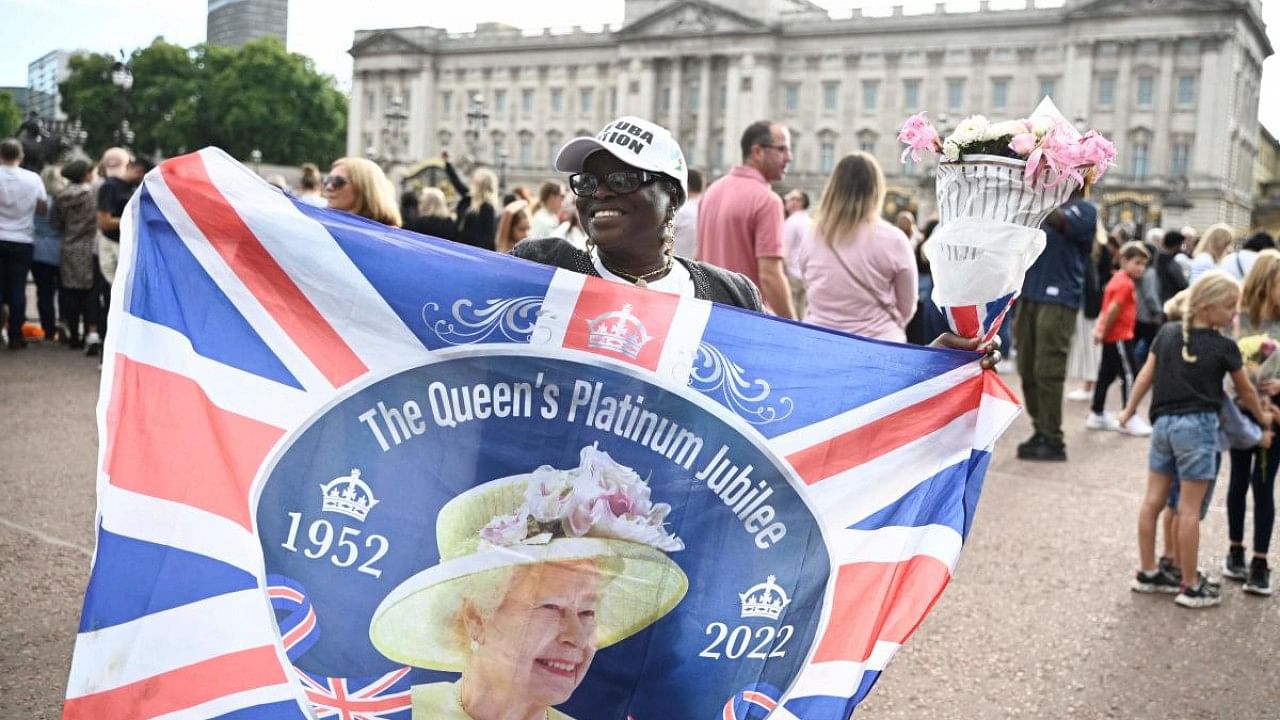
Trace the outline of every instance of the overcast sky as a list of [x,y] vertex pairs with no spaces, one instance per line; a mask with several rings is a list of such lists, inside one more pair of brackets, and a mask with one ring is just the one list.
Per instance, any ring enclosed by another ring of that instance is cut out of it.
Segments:
[[[460,32],[472,30],[477,22],[499,21],[525,28],[592,26],[622,22],[624,0],[472,0],[468,2],[380,0],[291,0],[288,34],[288,49],[310,56],[321,70],[335,76],[344,89],[350,85],[350,58],[346,53],[356,29],[401,26],[430,25]],[[0,0],[0,25],[6,29],[0,51],[0,86],[26,86],[27,63],[54,49],[81,49],[114,53],[146,45],[158,35],[187,47],[204,41],[207,0]],[[1264,65],[1259,117],[1274,135],[1280,136],[1280,59],[1273,55]],[[880,12],[894,4],[932,7],[935,0],[814,0],[838,15],[855,11]],[[1280,49],[1280,0],[1263,0],[1263,13],[1272,45]],[[1031,0],[992,0],[993,7],[1023,5]],[[978,0],[950,0],[957,10],[976,5]],[[1061,0],[1034,0],[1037,5],[1060,5]]]

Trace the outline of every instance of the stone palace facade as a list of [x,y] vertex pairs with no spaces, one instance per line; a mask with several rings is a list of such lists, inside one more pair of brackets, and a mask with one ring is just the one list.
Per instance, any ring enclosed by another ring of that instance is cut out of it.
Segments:
[[1254,161],[1259,149],[1258,103],[1262,61],[1272,53],[1260,16],[1260,0],[1063,0],[1058,7],[1000,10],[981,0],[969,12],[952,12],[940,1],[931,13],[835,18],[805,0],[626,0],[624,21],[618,28],[529,31],[488,23],[465,35],[426,26],[358,31],[350,52],[354,59],[347,153],[378,158],[402,177],[435,164],[440,152],[500,168],[508,186],[557,176],[551,163],[558,148],[573,136],[593,133],[612,117],[626,113],[650,118],[673,130],[692,166],[715,178],[738,162],[740,133],[752,120],[773,119],[790,126],[795,158],[779,189],[799,186],[817,196],[830,169],[843,153],[857,149],[875,153],[891,186],[888,209],[913,208],[923,220],[932,212],[932,162],[900,164],[896,131],[907,115],[924,109],[945,130],[974,112],[1001,119],[1025,116],[1046,94],[1078,125],[1099,129],[1118,146],[1119,161],[1095,195],[1108,223],[1200,227],[1223,221],[1243,231],[1251,225]]

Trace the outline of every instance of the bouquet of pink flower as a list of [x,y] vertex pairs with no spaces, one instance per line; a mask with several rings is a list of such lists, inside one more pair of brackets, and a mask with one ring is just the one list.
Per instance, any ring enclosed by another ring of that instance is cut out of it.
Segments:
[[934,282],[933,300],[944,313],[953,331],[962,336],[989,339],[994,336],[1021,288],[1027,270],[1044,249],[1045,237],[1039,226],[1054,209],[1065,203],[1076,189],[1099,180],[1116,159],[1113,145],[1094,131],[1082,134],[1066,121],[1047,97],[1029,118],[992,123],[980,114],[965,119],[944,139],[923,113],[909,117],[898,136],[906,146],[901,159],[920,161],[922,151],[941,154],[936,175],[936,192],[940,224],[923,249],[931,265]]

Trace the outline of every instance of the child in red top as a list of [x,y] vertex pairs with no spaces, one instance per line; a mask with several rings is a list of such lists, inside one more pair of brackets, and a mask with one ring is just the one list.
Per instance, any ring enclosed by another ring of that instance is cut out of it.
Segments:
[[1104,290],[1103,302],[1094,333],[1094,342],[1103,344],[1090,415],[1086,423],[1087,429],[1116,430],[1134,436],[1149,436],[1152,428],[1139,416],[1134,415],[1122,426],[1108,413],[1104,412],[1106,395],[1112,382],[1117,378],[1121,379],[1122,405],[1127,404],[1135,373],[1132,343],[1135,330],[1137,307],[1135,282],[1141,278],[1150,259],[1148,251],[1140,242],[1128,242],[1120,250],[1120,272],[1114,273]]

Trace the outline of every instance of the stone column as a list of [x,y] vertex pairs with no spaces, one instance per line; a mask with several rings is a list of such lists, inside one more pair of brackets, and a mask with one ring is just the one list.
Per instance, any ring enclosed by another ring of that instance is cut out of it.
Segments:
[[[1112,131],[1116,136],[1113,141],[1117,139],[1123,142],[1123,147],[1132,153],[1134,145],[1130,140],[1130,109],[1134,96],[1134,84],[1132,74],[1132,60],[1137,48],[1136,42],[1122,42],[1119,47],[1119,59],[1115,85],[1115,94],[1113,100],[1113,114],[1115,125]],[[1121,160],[1121,173],[1128,174],[1132,171],[1132,165]],[[1151,175],[1151,148],[1149,144],[1148,149],[1148,162],[1147,173]]]
[[630,74],[629,70],[630,61],[620,60],[615,63],[615,85],[617,96],[617,104],[614,115],[619,116],[630,114],[632,105],[629,99]]
[[1152,145],[1150,156],[1150,169],[1154,175],[1164,176],[1169,174],[1172,143],[1169,120],[1174,110],[1174,58],[1176,51],[1176,41],[1161,41],[1159,48],[1159,74],[1156,79],[1152,106],[1154,115],[1154,123]]
[[1093,58],[1093,44],[1089,42],[1068,44],[1065,63],[1063,67],[1062,80],[1063,87],[1061,104],[1059,108],[1067,118],[1074,118],[1078,116],[1084,116],[1091,119],[1092,104]]
[[766,55],[757,55],[754,62],[752,96],[752,117],[746,120],[743,127],[737,131],[739,135],[745,129],[745,125],[758,120],[771,119],[775,112],[771,100],[775,93],[774,57]]
[[[739,97],[742,74],[741,56],[729,56],[726,75],[726,103],[721,136],[721,165],[718,169],[723,170],[733,166],[740,151],[738,141],[746,125],[739,120]],[[708,161],[713,160],[714,154],[708,154]],[[710,163],[703,165],[710,169]]]
[[680,125],[681,115],[681,103],[683,87],[683,57],[677,56],[670,59],[671,65],[668,115],[665,121],[668,129],[679,142],[681,131]]
[[699,73],[699,92],[697,112],[697,120],[695,138],[695,157],[692,164],[704,167],[709,166],[706,161],[710,159],[709,142],[710,115],[712,106],[711,101],[711,71],[712,55],[703,55],[701,59],[701,65]]
[[1190,174],[1206,174],[1216,179],[1223,179],[1228,162],[1231,145],[1228,139],[1228,123],[1221,120],[1224,111],[1227,107],[1234,78],[1224,79],[1223,72],[1228,68],[1223,59],[1223,42],[1219,40],[1203,40],[1202,45],[1202,57],[1198,83],[1196,132],[1191,158]]
[[645,119],[654,117],[655,104],[654,99],[656,80],[656,62],[651,59],[646,59],[640,62],[640,80],[639,109],[636,115]]
[[437,141],[433,136],[434,130],[438,125],[435,110],[435,98],[434,65],[429,59],[422,62],[417,74],[412,84],[408,123],[409,141],[409,154],[411,163],[419,162],[428,156],[438,154],[439,148],[435,147]]
[[364,155],[365,148],[360,147],[362,134],[364,130],[364,116],[366,103],[364,95],[366,88],[366,84],[363,72],[354,72],[348,111],[348,125],[346,145],[346,155],[355,157]]

